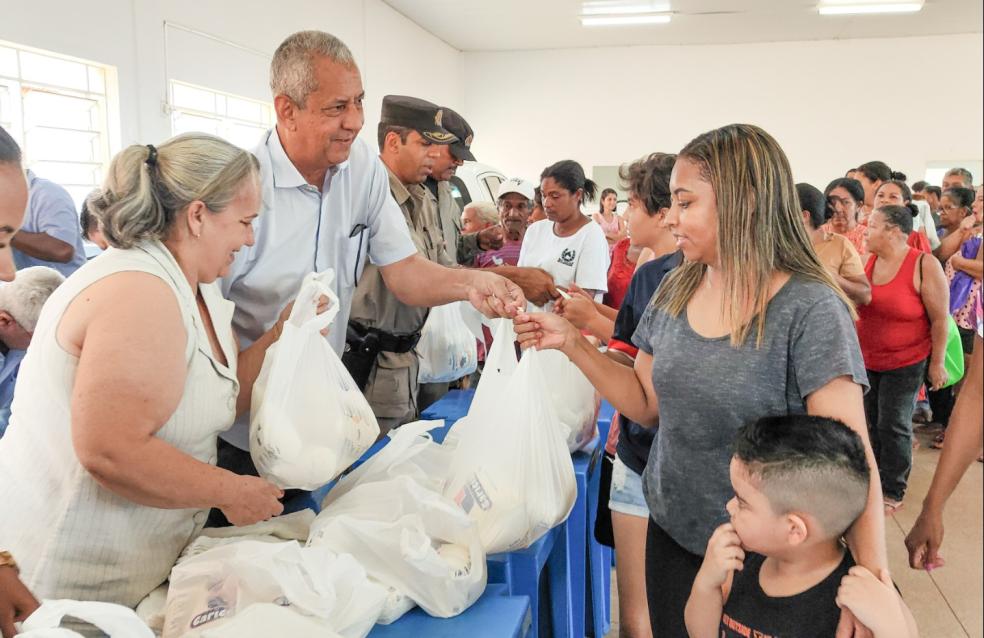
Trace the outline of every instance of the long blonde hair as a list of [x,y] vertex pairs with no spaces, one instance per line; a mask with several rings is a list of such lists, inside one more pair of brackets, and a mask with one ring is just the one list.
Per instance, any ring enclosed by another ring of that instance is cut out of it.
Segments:
[[[819,261],[803,223],[801,210],[787,157],[774,138],[759,127],[745,124],[733,124],[699,135],[680,152],[679,158],[692,161],[699,167],[702,177],[712,185],[717,201],[718,225],[718,251],[726,294],[721,306],[731,327],[731,344],[736,347],[743,345],[754,323],[745,321],[745,310],[750,299],[753,303],[756,328],[756,346],[761,345],[765,332],[765,320],[772,278],[777,271],[787,272],[829,286],[845,303],[854,316],[854,306]],[[652,302],[674,317],[683,312],[704,277],[706,265],[694,262],[686,262],[669,275]]]

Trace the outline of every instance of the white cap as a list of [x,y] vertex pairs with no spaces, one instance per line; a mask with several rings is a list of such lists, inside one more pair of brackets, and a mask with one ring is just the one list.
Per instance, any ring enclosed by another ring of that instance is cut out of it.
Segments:
[[520,178],[510,178],[500,183],[496,197],[497,201],[507,194],[512,193],[518,193],[532,202],[534,198],[534,184]]

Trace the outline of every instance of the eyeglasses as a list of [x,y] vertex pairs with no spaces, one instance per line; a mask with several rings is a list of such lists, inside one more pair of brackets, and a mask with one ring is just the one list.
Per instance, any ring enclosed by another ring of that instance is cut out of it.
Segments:
[[950,212],[958,211],[962,210],[966,210],[966,207],[949,204],[944,204],[941,209]]

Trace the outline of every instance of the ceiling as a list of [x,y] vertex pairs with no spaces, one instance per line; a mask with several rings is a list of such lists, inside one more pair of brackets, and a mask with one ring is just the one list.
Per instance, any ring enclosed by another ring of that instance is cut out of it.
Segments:
[[490,51],[645,45],[714,44],[908,36],[982,32],[984,5],[980,0],[927,0],[922,10],[914,14],[853,16],[820,16],[816,11],[816,2],[809,0],[670,0],[673,16],[671,24],[646,26],[584,27],[579,22],[582,0],[383,0],[391,7],[458,50],[465,51]]

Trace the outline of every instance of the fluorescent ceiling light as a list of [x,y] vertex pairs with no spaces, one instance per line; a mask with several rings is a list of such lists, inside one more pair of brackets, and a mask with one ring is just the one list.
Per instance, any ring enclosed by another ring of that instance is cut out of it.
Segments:
[[901,2],[899,3],[877,3],[855,4],[822,4],[818,6],[818,11],[820,15],[845,15],[868,14],[911,13],[920,11],[923,5],[923,2]]
[[620,0],[613,1],[605,0],[593,0],[582,3],[581,16],[599,16],[658,13],[670,11],[670,3],[666,0],[655,0],[651,2],[626,1]]
[[583,26],[619,26],[661,24],[669,23],[671,20],[671,14],[666,13],[662,14],[630,15],[581,16],[581,22]]

